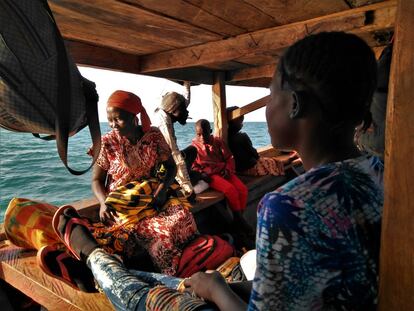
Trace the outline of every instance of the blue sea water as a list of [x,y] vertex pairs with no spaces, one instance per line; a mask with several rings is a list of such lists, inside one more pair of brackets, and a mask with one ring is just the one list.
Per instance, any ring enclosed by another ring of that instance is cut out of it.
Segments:
[[[0,128],[0,222],[2,222],[4,213],[10,200],[14,197],[36,199],[56,205],[66,204],[93,196],[90,185],[91,171],[79,176],[71,175],[64,167],[58,156],[55,141],[45,141],[35,138],[31,134],[11,132]],[[92,159],[85,153],[91,143],[88,130],[84,129],[71,138],[69,144],[69,162],[72,167],[79,170],[88,167]],[[243,130],[248,133],[255,147],[267,146],[270,142],[265,122],[245,122]],[[189,145],[194,135],[194,123],[183,126],[177,125],[175,129],[179,147],[183,148]],[[102,134],[110,130],[107,123],[101,123]]]

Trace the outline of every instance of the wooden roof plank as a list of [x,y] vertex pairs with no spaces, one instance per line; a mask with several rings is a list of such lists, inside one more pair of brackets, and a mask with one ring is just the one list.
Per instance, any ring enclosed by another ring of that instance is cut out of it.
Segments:
[[201,8],[194,5],[183,0],[153,1],[154,0],[122,0],[120,1],[134,5],[138,5],[153,12],[159,13],[172,18],[198,27],[226,37],[233,36],[246,32],[246,30],[242,28],[230,23],[225,20],[206,11]]
[[[174,47],[167,44],[162,44],[158,42],[143,38],[139,33],[111,25],[102,23],[90,17],[77,13],[73,13],[65,8],[59,7],[55,7],[51,5],[58,26],[63,37],[68,40],[85,42],[93,45],[97,45],[139,55],[147,54],[157,52],[174,49]],[[123,38],[121,41],[119,34],[123,33]]]
[[185,1],[194,5],[213,15],[221,18],[232,24],[244,29],[247,31],[252,31],[272,27],[278,25],[272,17],[254,7],[242,0],[225,0],[227,1],[219,0],[185,0]]
[[278,24],[287,24],[305,20],[325,15],[342,11],[349,9],[349,6],[342,0],[320,0],[316,1],[312,0],[295,0],[291,1],[279,0],[245,0],[246,2],[273,17]]
[[375,12],[377,18],[369,21],[376,25],[369,25],[370,28],[376,27],[379,29],[383,27],[381,15],[393,11],[388,9],[396,6],[396,1],[387,1],[382,3],[332,14],[327,16],[315,18],[310,20],[258,31],[221,41],[212,42],[196,46],[144,56],[141,59],[141,68],[142,72],[148,72],[173,68],[180,68],[192,66],[200,66],[213,63],[236,59],[247,55],[269,51],[275,51],[290,45],[306,35],[323,31],[349,31],[364,28],[367,22],[366,17],[366,12]]
[[[115,1],[107,0],[92,0],[88,1],[78,0],[51,0],[51,7],[53,12],[65,9],[68,10],[68,16],[78,15],[81,19],[80,24],[85,20],[96,22],[96,26],[91,28],[98,31],[101,26],[118,27],[121,31],[111,30],[118,35],[119,41],[128,41],[128,36],[135,34],[135,37],[139,37],[148,40],[152,42],[166,44],[173,47],[183,47],[221,39],[221,36],[206,30],[173,19],[158,15],[131,5]],[[137,43],[130,41],[131,46]],[[64,36],[72,34],[64,32]],[[61,26],[58,19],[59,28]],[[122,40],[120,40],[119,36],[122,36]]]

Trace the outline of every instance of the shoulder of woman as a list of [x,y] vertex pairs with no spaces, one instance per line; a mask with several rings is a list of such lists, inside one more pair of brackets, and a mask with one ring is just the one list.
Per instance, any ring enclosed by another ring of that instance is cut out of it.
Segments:
[[118,141],[118,137],[116,133],[112,130],[111,131],[104,134],[101,138],[102,143],[105,144],[111,143],[115,141]]

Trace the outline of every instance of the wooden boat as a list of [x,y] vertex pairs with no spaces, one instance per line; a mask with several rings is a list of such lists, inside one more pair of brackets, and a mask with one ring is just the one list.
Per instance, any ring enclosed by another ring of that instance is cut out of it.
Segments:
[[[414,304],[414,193],[409,189],[414,180],[414,173],[409,162],[414,151],[414,111],[411,104],[414,100],[414,39],[412,31],[414,27],[414,0],[297,0],[293,1],[275,0],[270,1],[248,0],[180,0],[160,1],[138,0],[107,0],[93,1],[71,0],[48,0],[72,56],[78,64],[95,67],[161,77],[176,81],[189,81],[193,84],[211,84],[214,110],[215,132],[226,140],[227,124],[225,86],[230,85],[267,87],[279,58],[284,49],[302,37],[316,32],[337,30],[355,33],[364,39],[373,49],[378,57],[391,35],[395,31],[394,50],[388,102],[385,165],[385,198],[383,218],[380,275],[380,310],[410,310]],[[10,246],[0,248],[0,278],[51,310],[101,310],[112,309],[104,295],[77,293],[65,285],[41,273],[31,253]],[[246,181],[250,189],[250,207],[266,192],[284,181],[280,178],[263,177]],[[208,192],[200,196],[201,202],[193,209],[196,214],[224,199],[215,193]],[[229,118],[233,119],[265,106],[269,97],[265,97],[232,112]],[[96,217],[96,203],[92,199],[73,203],[85,216]],[[277,151],[269,149],[262,151],[273,155]]]

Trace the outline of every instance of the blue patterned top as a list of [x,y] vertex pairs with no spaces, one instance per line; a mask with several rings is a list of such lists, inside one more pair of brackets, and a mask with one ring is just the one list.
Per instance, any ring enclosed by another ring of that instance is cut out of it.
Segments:
[[378,158],[370,156],[363,156],[356,158],[325,165],[312,169],[265,196],[259,204],[257,232],[257,267],[248,310],[374,310],[377,303],[380,227],[383,199],[383,164]]

